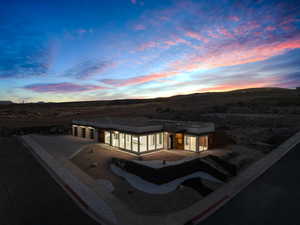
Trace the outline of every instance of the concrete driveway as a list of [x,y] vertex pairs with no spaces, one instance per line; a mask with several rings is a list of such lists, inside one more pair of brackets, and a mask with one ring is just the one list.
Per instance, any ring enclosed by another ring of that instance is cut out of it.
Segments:
[[70,135],[66,135],[62,136],[62,135],[57,136],[55,135],[50,136],[38,135],[30,135],[31,138],[39,144],[49,153],[56,158],[61,159],[63,160],[68,159],[74,154],[78,152],[81,148],[90,144],[95,143],[95,142],[90,140],[71,136]]

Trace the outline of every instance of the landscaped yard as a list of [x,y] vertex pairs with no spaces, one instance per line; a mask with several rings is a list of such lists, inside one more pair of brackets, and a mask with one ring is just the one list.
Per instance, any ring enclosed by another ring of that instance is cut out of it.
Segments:
[[[119,176],[111,170],[112,159],[115,158],[148,166],[158,168],[179,164],[194,159],[200,158],[220,171],[224,172],[223,168],[216,166],[206,155],[212,155],[217,156],[238,165],[242,162],[256,160],[262,156],[252,149],[243,148],[240,146],[230,146],[226,149],[216,149],[199,153],[177,150],[164,150],[140,156],[127,153],[105,145],[67,136],[48,136],[34,135],[33,138],[47,151],[56,158],[63,161],[68,160],[92,178],[98,184],[104,181],[110,183],[113,187],[112,194],[122,201],[129,209],[141,214],[161,214],[168,213],[180,210],[190,206],[202,199],[206,195],[202,193],[208,193],[220,187],[222,184],[213,182],[200,178],[191,178],[181,183],[183,185],[176,185],[176,188],[167,193],[161,194],[148,193],[131,185],[126,176]],[[68,158],[73,155],[72,159]],[[174,171],[175,174],[179,171]]]
[[[166,160],[166,164],[172,164],[179,160],[183,160],[189,158],[194,159],[198,157],[203,157],[207,155],[207,153],[202,154],[185,151],[171,151],[165,150],[145,155],[141,157],[119,151],[101,144],[96,144],[94,145],[89,145],[74,157],[71,161],[94,179],[102,179],[109,180],[112,184],[114,188],[113,194],[117,197],[130,208],[136,212],[147,214],[156,214],[174,212],[174,211],[183,209],[195,203],[204,197],[197,190],[192,188],[188,185],[179,185],[177,189],[168,193],[160,194],[155,194],[147,193],[136,188],[129,184],[124,178],[117,175],[111,170],[111,164],[112,158],[137,161],[141,159],[140,163],[146,163],[156,161],[154,162],[163,164],[163,160]],[[211,183],[207,181],[202,182],[210,185],[211,188],[216,189],[222,184],[218,183]],[[222,153],[216,152],[218,156]]]
[[[76,155],[71,161],[85,172],[95,179],[104,179],[108,180],[113,184],[114,188],[113,194],[117,197],[130,208],[138,213],[151,214],[172,212],[175,210],[179,210],[189,206],[203,198],[198,192],[191,188],[183,186],[172,192],[165,194],[150,194],[140,191],[133,187],[124,179],[118,176],[111,171],[110,166],[112,157],[130,160],[138,159],[139,157],[119,151],[111,150],[102,147],[98,144],[88,147]],[[186,152],[186,156],[183,154],[176,154],[169,151],[160,151],[162,152],[157,152],[143,156],[143,160],[151,160],[158,159],[172,161],[182,159],[187,156],[193,156],[195,153]]]

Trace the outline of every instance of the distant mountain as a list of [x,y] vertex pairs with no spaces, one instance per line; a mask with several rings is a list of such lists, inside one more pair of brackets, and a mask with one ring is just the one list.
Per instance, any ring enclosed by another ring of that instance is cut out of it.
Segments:
[[13,104],[13,102],[11,101],[0,101],[0,105],[4,105]]

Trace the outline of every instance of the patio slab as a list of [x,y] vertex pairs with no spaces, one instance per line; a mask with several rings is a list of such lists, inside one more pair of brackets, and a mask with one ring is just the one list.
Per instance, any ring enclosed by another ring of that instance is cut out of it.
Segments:
[[69,135],[47,135],[49,136],[43,135],[33,135],[33,134],[29,136],[34,140],[34,141],[43,146],[44,149],[55,158],[64,160],[69,159],[73,155],[80,151],[81,148],[89,144],[91,144],[95,142],[87,139],[85,139],[76,137]]

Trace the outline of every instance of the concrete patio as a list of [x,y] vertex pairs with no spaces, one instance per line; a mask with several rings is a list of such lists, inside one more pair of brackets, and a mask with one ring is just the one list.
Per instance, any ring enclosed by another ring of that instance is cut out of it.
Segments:
[[94,142],[87,139],[86,139],[74,137],[70,135],[35,135],[33,134],[29,136],[39,144],[42,145],[45,150],[54,157],[58,159],[69,159],[73,155],[80,151],[81,148],[87,145],[95,143]]

